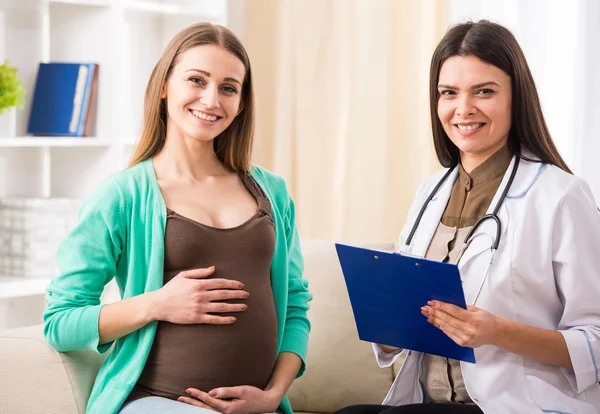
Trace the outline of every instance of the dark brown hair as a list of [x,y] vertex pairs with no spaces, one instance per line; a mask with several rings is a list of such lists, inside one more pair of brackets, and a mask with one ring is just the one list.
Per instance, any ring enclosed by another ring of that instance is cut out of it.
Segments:
[[435,151],[440,162],[444,167],[456,166],[459,161],[459,149],[454,145],[445,132],[437,114],[437,108],[439,96],[438,85],[441,68],[446,59],[455,56],[474,56],[502,70],[511,78],[512,96],[512,124],[509,132],[508,146],[512,153],[522,157],[522,150],[527,150],[536,158],[542,162],[555,165],[567,172],[572,173],[559,153],[553,142],[546,124],[533,78],[522,50],[512,33],[506,27],[484,20],[476,22],[469,22],[456,25],[450,28],[438,45],[432,57],[430,69],[430,110]]
[[154,156],[163,149],[166,139],[167,113],[165,100],[161,98],[165,85],[178,61],[180,55],[190,49],[198,46],[211,44],[219,46],[232,53],[245,65],[245,77],[243,81],[241,101],[242,109],[227,129],[214,139],[214,149],[217,156],[224,165],[233,171],[240,172],[247,172],[250,167],[254,122],[254,102],[250,62],[246,52],[239,39],[227,28],[209,23],[199,23],[188,27],[179,32],[169,43],[153,70],[146,88],[144,103],[144,115],[142,132],[140,140],[130,162],[130,167]]

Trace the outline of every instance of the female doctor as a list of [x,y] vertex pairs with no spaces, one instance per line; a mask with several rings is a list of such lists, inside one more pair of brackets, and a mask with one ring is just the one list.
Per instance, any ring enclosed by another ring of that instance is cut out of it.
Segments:
[[420,187],[399,241],[401,252],[440,261],[458,263],[468,306],[466,310],[447,303],[432,300],[420,309],[425,318],[460,345],[475,348],[476,365],[412,351],[374,344],[377,361],[381,367],[388,367],[401,355],[407,357],[382,406],[355,406],[342,409],[344,413],[558,413],[595,414],[600,410],[599,366],[600,362],[600,216],[587,183],[572,174],[554,146],[543,117],[534,82],[522,51],[516,40],[505,27],[485,21],[457,25],[450,29],[435,50],[431,63],[430,92],[434,143],[439,161],[447,170],[424,182]]

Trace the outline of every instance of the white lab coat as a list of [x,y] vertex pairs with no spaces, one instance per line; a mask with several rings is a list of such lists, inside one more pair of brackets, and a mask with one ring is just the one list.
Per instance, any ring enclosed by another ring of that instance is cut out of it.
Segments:
[[[485,413],[554,413],[597,414],[600,409],[600,391],[598,367],[600,363],[600,215],[590,190],[584,180],[569,174],[554,166],[521,160],[516,177],[498,214],[502,224],[501,242],[475,305],[503,318],[542,328],[561,331],[566,341],[574,369],[568,369],[552,366],[487,345],[475,349],[476,364],[460,362],[467,391]],[[445,209],[459,172],[456,168],[426,209],[410,247],[403,245],[421,207],[444,172],[427,180],[420,186],[399,240],[399,250],[423,257]],[[491,257],[490,246],[496,230],[492,220],[487,220],[477,232],[490,234],[475,238],[459,262],[467,304],[473,304]],[[420,384],[422,353],[404,350],[406,359],[383,404],[400,405],[423,402],[423,392]],[[384,353],[378,346],[373,345],[378,364],[383,367],[390,366],[400,354]],[[489,208],[488,214],[494,209],[507,182],[515,161],[514,157]]]

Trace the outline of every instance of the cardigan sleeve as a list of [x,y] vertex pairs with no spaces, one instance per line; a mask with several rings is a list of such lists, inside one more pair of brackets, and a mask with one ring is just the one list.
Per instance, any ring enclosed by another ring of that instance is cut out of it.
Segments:
[[123,201],[116,183],[109,181],[82,203],[79,213],[79,223],[66,237],[60,245],[56,255],[59,271],[54,277],[47,288],[47,308],[44,313],[44,335],[51,346],[59,352],[63,352],[80,349],[93,349],[100,353],[106,352],[113,343],[99,345],[99,336],[98,321],[101,308],[100,297],[105,285],[115,276],[117,263],[120,257],[125,241],[125,227],[123,223]]
[[308,281],[302,277],[303,275],[304,265],[296,223],[294,203],[290,196],[285,218],[286,234],[285,234],[288,252],[288,299],[285,324],[281,348],[281,352],[291,352],[297,354],[302,360],[302,366],[297,376],[298,378],[303,374],[306,364],[306,356],[308,344],[308,338],[311,325],[307,317],[307,312],[309,308],[308,302],[312,299],[312,295],[308,289]]

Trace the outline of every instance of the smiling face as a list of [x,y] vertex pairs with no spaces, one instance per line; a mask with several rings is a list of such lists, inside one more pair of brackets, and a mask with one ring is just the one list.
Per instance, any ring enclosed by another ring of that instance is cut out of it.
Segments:
[[245,67],[241,60],[230,52],[219,46],[210,44],[191,48],[180,55],[166,84],[163,96],[167,103],[167,137],[173,136],[205,142],[211,141],[224,131],[230,125],[241,110],[242,85],[245,77]]
[[477,165],[484,161],[506,144],[511,125],[511,107],[512,93],[510,77],[500,69],[473,56],[454,56],[445,60],[440,71],[438,86],[439,97],[437,107],[437,113],[444,130],[452,142],[459,148],[462,163],[467,157],[471,163]]

